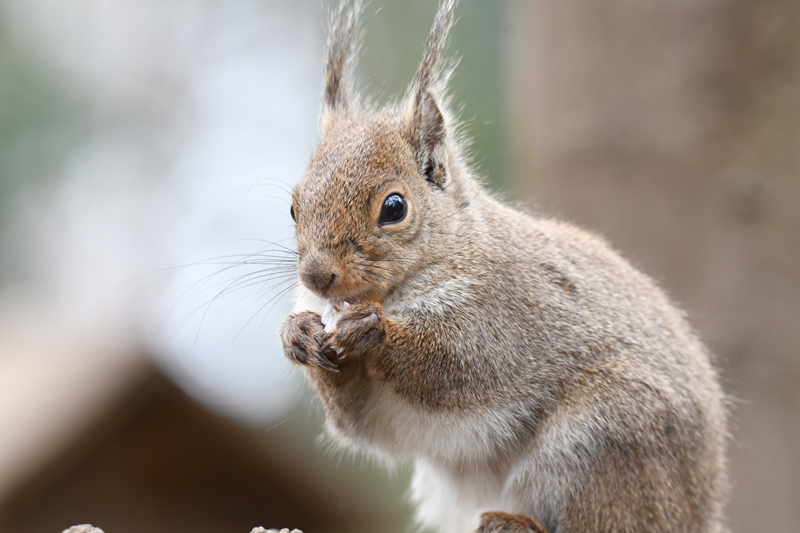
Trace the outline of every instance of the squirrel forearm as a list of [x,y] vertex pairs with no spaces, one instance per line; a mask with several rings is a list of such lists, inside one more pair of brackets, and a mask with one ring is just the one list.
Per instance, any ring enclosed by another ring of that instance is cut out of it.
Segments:
[[[382,410],[402,405],[430,412],[451,412],[491,403],[492,390],[500,383],[508,382],[478,363],[468,347],[460,345],[458,341],[464,333],[459,325],[445,320],[441,316],[431,317],[422,316],[385,318],[380,307],[375,307],[382,335],[371,335],[374,340],[371,346],[353,346],[350,351],[344,349],[344,357],[338,364],[336,373],[313,365],[306,369],[318,391],[328,414],[328,419],[339,432],[353,436],[363,433],[364,427],[383,417]],[[340,335],[350,336],[341,330]],[[342,330],[346,327],[341,321]]]
[[475,383],[484,379],[477,370],[465,360],[464,354],[455,337],[458,333],[456,326],[443,321],[398,322],[387,320],[387,331],[386,342],[374,356],[372,364],[376,378],[386,385],[403,400],[428,410],[436,410],[467,406],[467,396],[472,394],[464,385],[468,383]]

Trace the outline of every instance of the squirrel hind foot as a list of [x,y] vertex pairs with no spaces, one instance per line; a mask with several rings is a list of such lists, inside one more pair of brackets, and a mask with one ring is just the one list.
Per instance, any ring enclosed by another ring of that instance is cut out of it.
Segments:
[[546,529],[535,520],[523,514],[511,515],[513,514],[497,511],[486,512],[481,515],[481,523],[475,533],[548,533]]

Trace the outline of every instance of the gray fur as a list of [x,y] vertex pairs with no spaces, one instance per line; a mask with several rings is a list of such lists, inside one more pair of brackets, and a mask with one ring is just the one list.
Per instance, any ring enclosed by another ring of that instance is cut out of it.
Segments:
[[[682,315],[655,284],[618,255],[602,239],[558,221],[526,215],[496,201],[482,189],[463,158],[443,93],[439,68],[455,2],[446,0],[440,7],[418,75],[404,103],[375,112],[349,107],[346,113],[328,113],[319,146],[294,194],[300,277],[307,288],[280,332],[286,356],[304,368],[326,406],[326,429],[335,440],[391,460],[411,458],[417,465],[412,491],[420,523],[450,533],[518,531],[583,532],[642,531],[717,533],[727,531],[723,514],[728,490],[725,457],[727,413],[718,379],[707,352]],[[381,205],[389,194],[401,194],[409,206],[405,218],[393,224],[380,224]],[[348,302],[331,333],[322,330],[319,302]],[[328,98],[326,107],[339,109],[338,97]],[[328,55],[344,65],[337,48]]]

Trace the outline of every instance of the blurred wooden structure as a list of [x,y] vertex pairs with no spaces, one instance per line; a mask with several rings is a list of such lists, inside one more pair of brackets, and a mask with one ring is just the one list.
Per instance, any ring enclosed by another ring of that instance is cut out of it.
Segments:
[[180,531],[226,533],[246,533],[256,526],[301,528],[307,531],[376,531],[379,517],[358,503],[361,497],[368,500],[374,496],[358,495],[345,481],[335,488],[319,469],[304,463],[304,455],[263,430],[249,430],[211,413],[190,399],[143,357],[101,358],[63,352],[59,358],[37,353],[29,357],[0,357],[0,530],[4,533],[59,532],[73,524],[92,523],[110,533],[174,533]]

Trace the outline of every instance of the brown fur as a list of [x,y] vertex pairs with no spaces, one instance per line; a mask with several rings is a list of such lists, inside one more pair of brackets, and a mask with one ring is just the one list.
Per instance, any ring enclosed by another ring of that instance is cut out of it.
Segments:
[[476,533],[547,533],[545,529],[536,521],[524,515],[513,515],[509,513],[499,512],[490,512],[481,514],[481,524]]
[[[474,439],[484,468],[502,481],[507,508],[483,516],[479,532],[524,531],[580,532],[645,531],[716,533],[726,531],[722,514],[727,492],[725,459],[726,413],[722,393],[708,355],[680,313],[651,280],[633,268],[598,238],[561,222],[527,216],[494,200],[481,188],[464,162],[444,100],[440,64],[455,2],[447,0],[440,7],[419,72],[403,105],[372,112],[359,109],[347,81],[359,8],[341,8],[332,24],[321,125],[322,139],[293,198],[301,281],[320,298],[347,303],[332,333],[324,334],[318,313],[308,311],[289,316],[280,334],[288,358],[306,369],[326,408],[328,429],[343,441],[377,451],[394,446],[389,413],[376,413],[379,398],[389,397],[424,418],[500,421],[508,430],[475,429]],[[383,226],[378,222],[384,199],[391,193],[401,193],[409,208],[404,220]],[[468,459],[429,457],[412,445],[396,454],[435,461],[454,475],[476,468]],[[450,438],[445,434],[430,434],[431,440]]]

